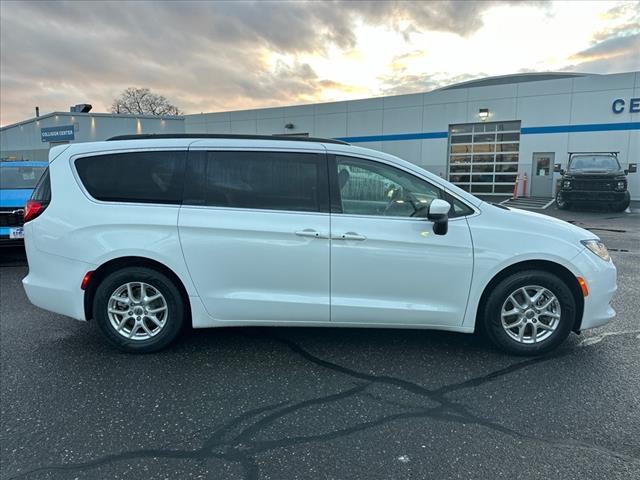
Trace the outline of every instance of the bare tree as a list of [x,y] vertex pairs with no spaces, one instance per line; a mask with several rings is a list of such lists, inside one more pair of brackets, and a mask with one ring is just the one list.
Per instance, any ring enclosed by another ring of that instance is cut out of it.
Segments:
[[182,114],[178,107],[172,104],[163,96],[152,92],[147,88],[139,88],[131,87],[124,90],[113,102],[111,109],[112,113],[125,114],[152,115],[156,116],[167,115],[178,115]]

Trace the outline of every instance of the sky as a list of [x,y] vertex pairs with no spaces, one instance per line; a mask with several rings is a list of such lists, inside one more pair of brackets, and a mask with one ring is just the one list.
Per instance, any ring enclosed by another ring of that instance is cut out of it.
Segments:
[[163,95],[187,114],[341,100],[426,91],[475,78],[524,72],[559,71],[610,73],[640,70],[640,1],[492,1],[478,2],[466,1],[384,2],[380,1],[202,2],[94,2],[0,1],[0,126],[33,117],[36,104],[42,113],[67,110],[76,103],[91,103],[95,112],[108,112],[115,97],[127,87],[146,87]]

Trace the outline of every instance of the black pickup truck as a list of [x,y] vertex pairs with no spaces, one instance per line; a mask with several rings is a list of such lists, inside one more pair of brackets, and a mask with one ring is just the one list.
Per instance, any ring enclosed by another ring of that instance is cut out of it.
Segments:
[[567,170],[558,169],[562,176],[560,187],[556,196],[556,204],[559,209],[567,209],[576,204],[586,205],[591,204],[605,205],[617,211],[624,211],[630,205],[630,195],[627,189],[627,174],[636,172],[637,164],[630,164],[628,170],[623,170],[618,160],[618,152],[570,152]]

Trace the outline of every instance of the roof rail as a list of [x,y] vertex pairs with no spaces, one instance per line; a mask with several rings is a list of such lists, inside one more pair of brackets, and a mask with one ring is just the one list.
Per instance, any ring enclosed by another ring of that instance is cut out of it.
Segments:
[[294,141],[307,142],[314,142],[338,144],[349,145],[348,143],[340,140],[323,138],[289,135],[265,135],[243,134],[194,134],[196,133],[182,134],[141,134],[119,135],[107,139],[107,141],[133,140],[150,139],[208,139],[212,138],[225,139],[241,139],[264,140]]
[[618,151],[580,151],[576,152],[568,152],[568,153],[570,157],[574,155],[585,155],[604,154],[609,154],[613,155],[617,157],[620,152]]

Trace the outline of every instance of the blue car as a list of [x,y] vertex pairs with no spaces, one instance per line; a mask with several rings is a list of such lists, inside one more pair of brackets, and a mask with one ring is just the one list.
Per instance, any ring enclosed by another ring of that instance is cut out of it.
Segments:
[[48,166],[48,162],[30,161],[1,161],[0,166],[0,244],[5,244],[17,242],[21,242],[23,238],[23,210],[26,202],[30,197],[34,188],[41,176]]

